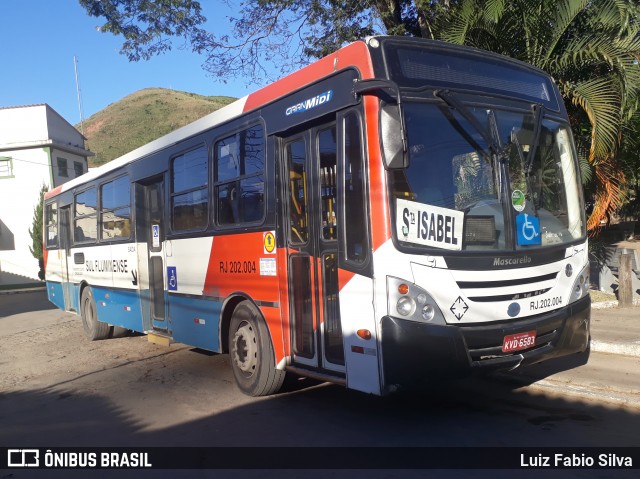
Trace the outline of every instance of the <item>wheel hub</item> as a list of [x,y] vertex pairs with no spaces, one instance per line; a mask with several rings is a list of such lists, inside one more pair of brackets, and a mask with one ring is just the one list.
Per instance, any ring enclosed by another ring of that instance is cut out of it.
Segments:
[[235,363],[241,371],[250,375],[255,371],[257,364],[257,340],[255,332],[249,323],[243,322],[238,328],[233,337],[233,357]]

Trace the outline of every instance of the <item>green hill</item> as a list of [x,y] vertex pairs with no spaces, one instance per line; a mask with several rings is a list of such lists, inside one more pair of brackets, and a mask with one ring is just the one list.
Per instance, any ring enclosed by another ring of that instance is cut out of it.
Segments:
[[84,134],[87,139],[86,147],[96,154],[89,158],[89,166],[94,167],[108,162],[172,131],[196,120],[232,102],[235,98],[220,96],[205,96],[162,88],[147,88],[134,93],[112,104],[85,120],[84,125]]

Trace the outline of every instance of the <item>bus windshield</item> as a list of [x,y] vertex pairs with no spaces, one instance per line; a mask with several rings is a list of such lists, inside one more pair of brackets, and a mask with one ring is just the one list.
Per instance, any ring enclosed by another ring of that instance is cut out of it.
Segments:
[[390,171],[392,196],[396,204],[396,232],[399,242],[407,246],[461,250],[522,250],[572,242],[586,236],[584,214],[580,206],[580,185],[577,164],[568,127],[564,124],[549,118],[544,118],[540,112],[519,112],[481,107],[465,106],[463,112],[447,103],[406,102],[405,117],[409,150],[409,168]]

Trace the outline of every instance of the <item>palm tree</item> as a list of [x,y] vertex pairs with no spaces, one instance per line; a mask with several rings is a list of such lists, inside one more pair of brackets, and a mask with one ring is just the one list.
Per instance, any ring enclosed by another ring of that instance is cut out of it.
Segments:
[[621,206],[624,200],[624,177],[615,159],[621,139],[623,124],[635,114],[640,96],[640,67],[637,60],[640,56],[640,6],[633,0],[462,0],[452,4],[434,27],[436,38],[450,42],[469,45],[517,58],[545,70],[554,77],[565,100],[572,124],[579,153],[592,166],[595,177],[595,206],[587,225],[589,230],[597,229],[605,215]]

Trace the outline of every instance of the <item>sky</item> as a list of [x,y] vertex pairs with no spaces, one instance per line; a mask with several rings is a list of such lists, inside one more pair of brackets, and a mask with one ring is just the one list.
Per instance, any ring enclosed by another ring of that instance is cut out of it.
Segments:
[[[128,95],[143,88],[161,87],[205,95],[245,96],[259,86],[247,86],[240,80],[225,84],[215,80],[201,68],[204,58],[186,49],[175,48],[171,51],[146,61],[131,62],[119,52],[122,39],[111,34],[98,32],[96,27],[105,23],[102,19],[88,16],[77,0],[0,0],[0,20],[2,24],[2,44],[0,48],[0,107],[18,106],[47,103],[71,124],[78,124],[80,120],[74,66],[74,54],[77,60],[84,119]],[[223,2],[205,0],[202,13],[209,19],[207,27],[218,32],[230,25],[225,16]]]

